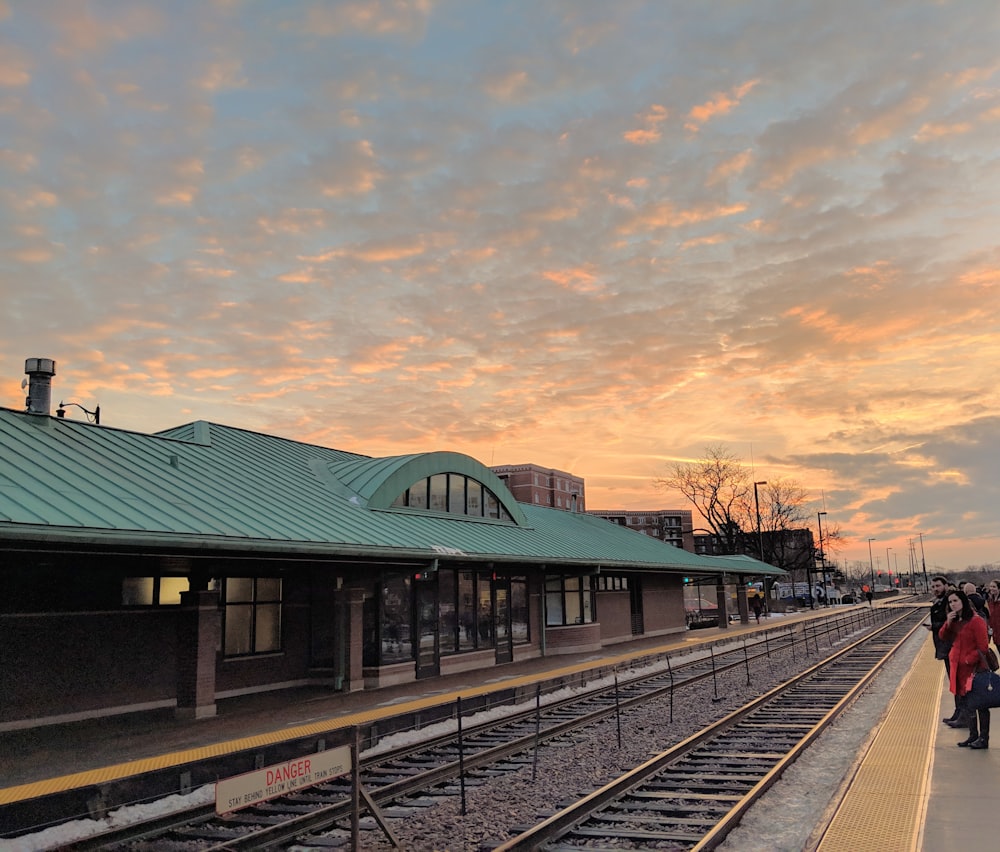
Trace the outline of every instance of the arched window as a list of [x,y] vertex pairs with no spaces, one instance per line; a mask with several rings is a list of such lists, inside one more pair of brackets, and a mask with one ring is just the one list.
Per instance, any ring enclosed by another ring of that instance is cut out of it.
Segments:
[[397,508],[404,508],[493,519],[512,522],[513,518],[493,492],[479,481],[460,473],[440,473],[422,479],[416,482],[394,500],[390,506]]

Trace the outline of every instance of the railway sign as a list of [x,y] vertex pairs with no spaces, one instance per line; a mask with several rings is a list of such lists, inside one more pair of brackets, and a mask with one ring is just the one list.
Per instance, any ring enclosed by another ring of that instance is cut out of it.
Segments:
[[222,815],[284,795],[350,773],[352,769],[351,746],[342,746],[311,754],[218,781],[216,785],[216,813]]

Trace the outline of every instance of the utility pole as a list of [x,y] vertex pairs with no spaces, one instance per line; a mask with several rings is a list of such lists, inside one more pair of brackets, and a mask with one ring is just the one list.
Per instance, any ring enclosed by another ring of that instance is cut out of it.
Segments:
[[819,540],[820,571],[821,575],[823,595],[825,601],[827,593],[826,572],[825,557],[823,547],[822,516],[827,514],[824,510],[817,513]]
[[924,555],[923,536],[922,532],[918,534],[920,540],[922,572],[924,577],[925,585],[925,590],[929,588],[926,566]]

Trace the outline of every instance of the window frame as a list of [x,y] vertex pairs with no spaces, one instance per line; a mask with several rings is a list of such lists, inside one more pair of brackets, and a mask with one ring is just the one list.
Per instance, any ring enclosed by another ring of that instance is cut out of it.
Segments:
[[[151,607],[171,607],[180,605],[180,593],[190,590],[190,578],[184,575],[149,575],[133,576],[122,577],[121,598],[121,605],[126,608]],[[143,592],[142,596],[149,599],[136,602],[126,600],[126,585],[130,581],[150,581],[151,585],[148,596]],[[187,588],[178,592],[177,599],[164,602],[163,597],[163,580],[182,580],[187,582]]]
[[545,614],[546,627],[577,626],[597,622],[597,607],[594,578],[590,575],[559,575],[547,575],[544,582]]
[[[284,653],[284,583],[282,577],[262,576],[249,576],[247,577],[228,577],[223,580],[220,598],[223,612],[222,637],[223,659],[242,659]],[[238,609],[249,608],[250,621],[248,629],[249,650],[230,651],[232,619]],[[274,643],[260,649],[262,613],[265,609],[276,610],[277,623]],[[250,594],[248,598],[230,598],[230,583],[241,580],[250,580]],[[260,588],[262,583],[269,581],[277,583],[277,597],[262,595]]]

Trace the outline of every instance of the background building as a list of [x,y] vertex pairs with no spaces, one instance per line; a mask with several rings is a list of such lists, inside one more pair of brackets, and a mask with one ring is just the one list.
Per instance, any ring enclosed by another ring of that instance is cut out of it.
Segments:
[[692,512],[688,510],[667,509],[657,510],[593,510],[588,513],[605,519],[691,552],[695,552],[695,538],[693,532]]
[[533,464],[518,464],[493,466],[489,469],[498,476],[518,502],[570,511],[585,512],[585,487],[583,478],[559,470],[543,467]]

